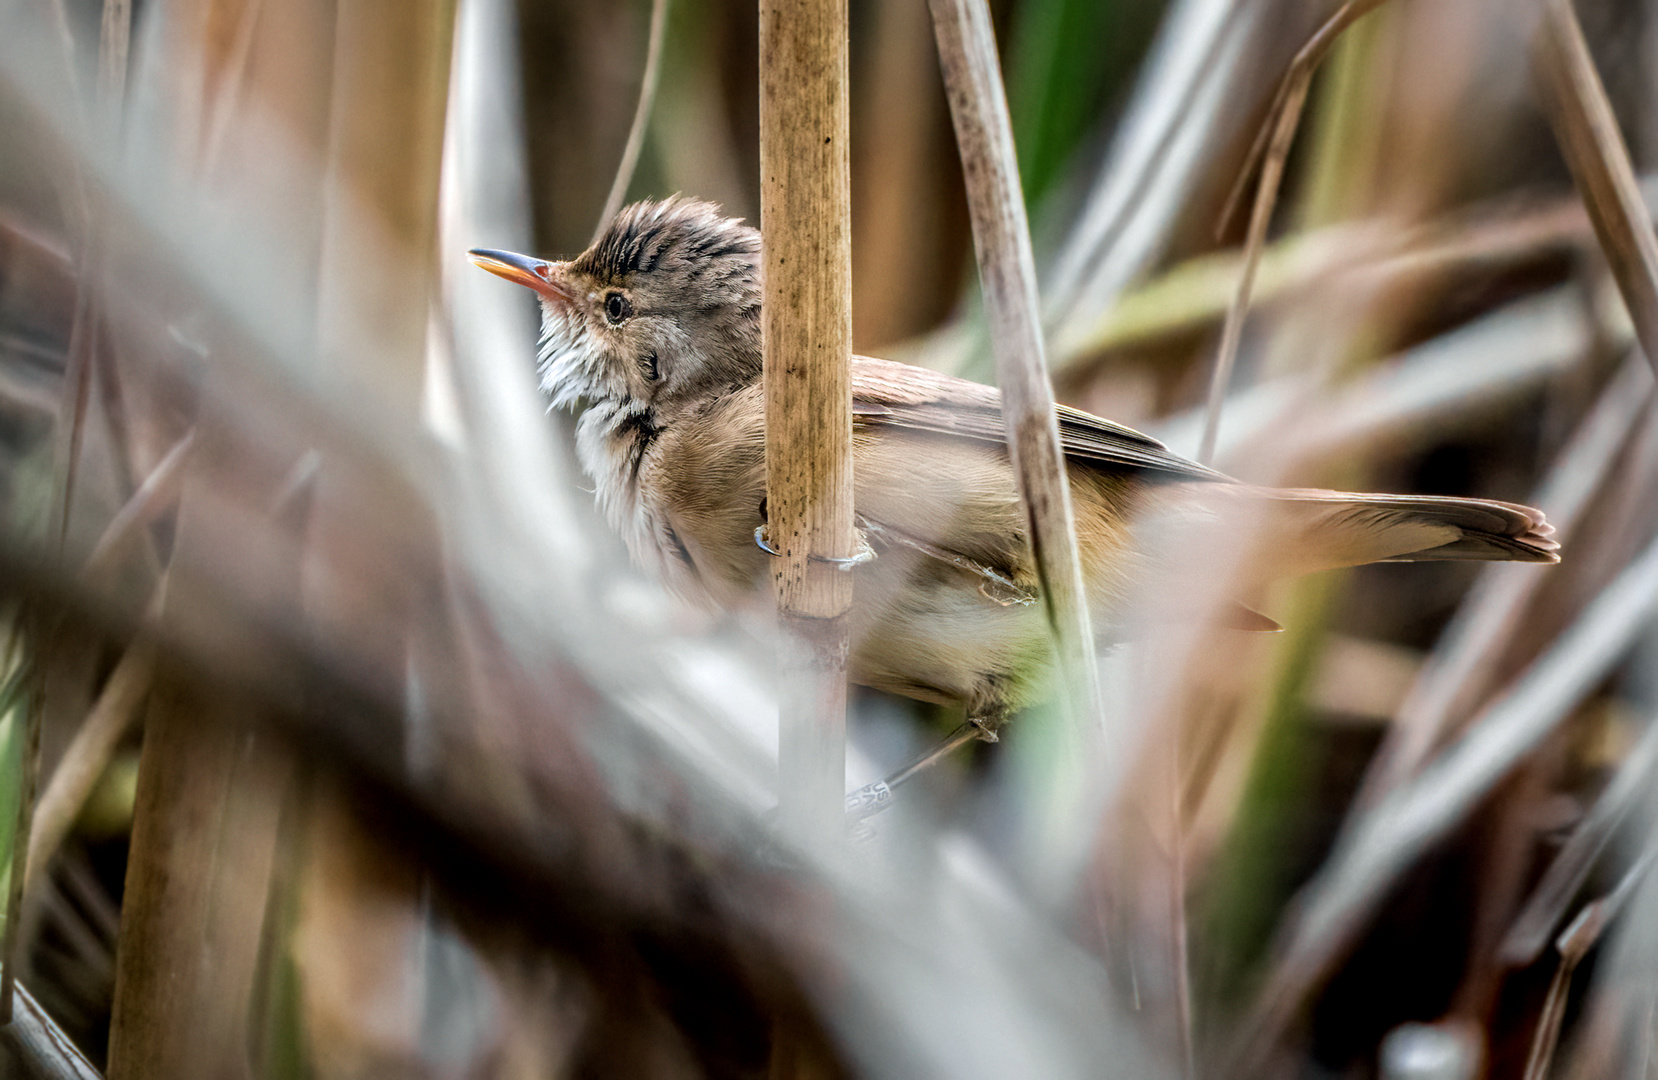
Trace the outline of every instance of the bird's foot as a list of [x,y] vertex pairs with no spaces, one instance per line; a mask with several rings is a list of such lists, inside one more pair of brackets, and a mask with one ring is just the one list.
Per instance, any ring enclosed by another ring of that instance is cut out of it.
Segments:
[[[876,558],[876,553],[863,530],[855,530],[858,542],[858,549],[853,555],[844,557],[827,556],[815,554],[809,556],[810,561],[822,563],[844,571],[852,569]],[[774,545],[769,536],[769,525],[763,524],[755,528],[754,535],[755,544],[762,550],[774,556],[780,557],[785,553]]]

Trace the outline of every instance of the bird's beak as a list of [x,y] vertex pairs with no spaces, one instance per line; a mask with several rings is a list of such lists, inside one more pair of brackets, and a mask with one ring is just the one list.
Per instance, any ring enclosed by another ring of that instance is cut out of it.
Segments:
[[472,262],[479,267],[506,279],[527,287],[548,298],[571,304],[574,300],[573,294],[562,278],[561,265],[509,251],[489,249],[473,249],[467,253]]

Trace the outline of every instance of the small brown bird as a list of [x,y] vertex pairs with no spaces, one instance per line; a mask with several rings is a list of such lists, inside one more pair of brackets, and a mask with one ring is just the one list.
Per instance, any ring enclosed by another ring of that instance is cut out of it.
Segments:
[[[757,543],[765,513],[764,414],[762,394],[760,233],[705,202],[676,198],[627,206],[591,248],[566,263],[481,248],[470,253],[476,265],[537,291],[542,307],[541,380],[555,407],[585,404],[577,425],[578,456],[595,483],[600,505],[635,557],[684,594],[734,608],[751,600],[766,579],[768,553]],[[1009,710],[1030,703],[1046,670],[1048,638],[1035,597],[1035,576],[1004,440],[999,394],[992,388],[904,364],[853,357],[855,514],[877,557],[856,567],[849,670],[853,681],[923,700],[964,706],[991,733]],[[1274,576],[1373,562],[1435,559],[1557,562],[1557,546],[1541,513],[1525,506],[1475,499],[1252,487],[1175,454],[1151,437],[1077,410],[1058,408],[1089,598],[1106,638],[1139,583],[1157,567],[1161,532],[1140,522],[1214,514],[1217,507],[1239,504],[1267,510]],[[1272,621],[1238,606],[1236,622],[1245,628],[1274,629]]]

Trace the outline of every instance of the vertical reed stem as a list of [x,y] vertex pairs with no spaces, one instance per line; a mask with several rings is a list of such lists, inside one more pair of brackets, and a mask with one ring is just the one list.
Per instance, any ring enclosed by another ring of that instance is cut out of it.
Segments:
[[774,562],[774,589],[784,633],[780,771],[782,812],[786,826],[824,838],[840,827],[844,815],[846,614],[852,599],[851,576],[820,560],[853,555],[850,378],[850,249],[846,0],[761,0],[760,15],[761,202],[764,243],[764,317],[768,529],[772,543],[783,555]]
[[988,8],[984,0],[930,0],[940,57],[964,172],[979,272],[996,357],[1010,457],[1028,521],[1031,545],[1053,634],[1064,698],[1075,730],[1085,731],[1100,714],[1098,682],[1072,506],[1041,334],[1034,263],[1006,102]]

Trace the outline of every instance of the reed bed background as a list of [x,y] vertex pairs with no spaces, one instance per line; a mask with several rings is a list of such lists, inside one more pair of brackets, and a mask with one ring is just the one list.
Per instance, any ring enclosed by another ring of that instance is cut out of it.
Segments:
[[[628,566],[573,468],[566,417],[546,414],[535,386],[530,298],[465,264],[470,246],[574,254],[615,200],[684,191],[759,220],[759,31],[754,4],[469,0],[0,0],[0,875],[6,879],[2,1073],[42,1077],[1042,1076],[1649,1077],[1658,1058],[1658,805],[1658,410],[1658,251],[1650,221],[1658,130],[1658,12],[1647,2],[1016,0],[991,5],[1039,284],[1042,338],[1057,395],[1255,482],[1487,496],[1543,506],[1564,542],[1560,566],[1393,565],[1315,576],[1252,600],[1287,629],[1273,636],[1208,627],[1203,610],[1269,552],[1174,538],[1158,611],[1098,662],[1100,714],[1081,744],[1041,714],[929,774],[848,840],[778,833],[775,633],[684,607]],[[997,372],[931,17],[922,0],[850,2],[852,347],[988,380]],[[943,716],[859,691],[851,695],[848,787],[874,779],[935,737]]]

